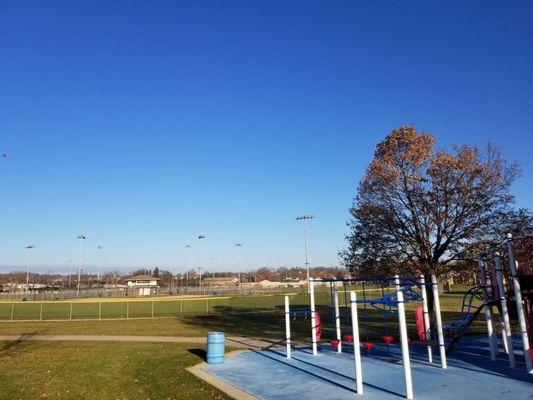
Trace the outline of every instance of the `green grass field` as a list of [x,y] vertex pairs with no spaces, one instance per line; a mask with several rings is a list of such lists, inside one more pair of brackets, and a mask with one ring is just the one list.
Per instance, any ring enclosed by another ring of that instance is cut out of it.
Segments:
[[[118,299],[93,300],[85,299],[78,301],[14,302],[0,302],[0,321],[54,320],[101,319],[118,319],[206,315],[233,312],[275,312],[281,309],[284,303],[284,295],[264,295],[260,296],[230,296],[190,298],[126,299],[122,298]],[[444,311],[459,311],[462,294],[453,294],[442,295],[442,307]],[[308,307],[310,297],[305,293],[291,293],[291,308],[301,308]],[[316,295],[316,302],[318,306],[330,305],[330,293],[325,291],[319,291]],[[370,297],[381,296],[380,291],[372,289],[366,294]],[[347,300],[341,291],[338,296],[342,306]]]
[[230,398],[187,372],[185,368],[199,362],[203,350],[193,345],[180,345],[164,343],[40,342],[0,342],[0,400],[31,400],[35,399],[62,400],[179,400],[228,399]]
[[[229,297],[225,296],[176,299],[172,298],[168,299],[106,299],[102,301],[85,299],[80,301],[12,302],[0,302],[0,321],[33,320],[107,319],[126,318],[138,318],[193,315],[202,315],[225,312],[229,309],[244,311],[252,311],[262,309],[272,309],[283,304],[283,296],[262,295],[264,296],[237,296]],[[291,296],[295,304],[305,304],[309,297],[305,294],[295,294]]]

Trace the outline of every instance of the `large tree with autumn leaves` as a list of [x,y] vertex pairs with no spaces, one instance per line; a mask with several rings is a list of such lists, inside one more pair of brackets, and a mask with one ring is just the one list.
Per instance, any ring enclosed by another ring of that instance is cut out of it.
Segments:
[[414,126],[404,126],[392,131],[377,147],[375,155],[359,185],[349,221],[348,248],[340,254],[345,266],[358,276],[385,275],[397,273],[446,275],[457,268],[468,268],[476,258],[479,251],[489,246],[497,245],[494,239],[503,235],[507,229],[514,229],[504,224],[526,219],[531,223],[531,214],[526,210],[514,211],[510,206],[514,198],[509,193],[511,184],[519,176],[516,164],[507,163],[498,149],[489,144],[483,150],[471,145],[454,146],[450,151],[436,149],[434,136],[429,133],[419,133]]

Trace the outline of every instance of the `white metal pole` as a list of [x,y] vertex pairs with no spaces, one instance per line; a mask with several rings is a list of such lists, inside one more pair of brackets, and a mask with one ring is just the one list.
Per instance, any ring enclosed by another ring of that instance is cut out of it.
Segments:
[[333,286],[334,307],[335,319],[336,338],[339,342],[337,346],[337,349],[338,353],[342,353],[342,349],[341,326],[341,322],[340,318],[339,307],[338,292],[336,282],[330,282]]
[[286,336],[286,358],[291,358],[291,337],[290,318],[289,297],[290,296],[285,296],[285,314]]
[[509,363],[511,368],[515,368],[516,364],[515,361],[511,329],[509,316],[508,311],[503,278],[503,274],[500,256],[497,252],[494,257],[495,268],[498,287],[503,321],[503,325],[505,332],[504,339],[508,352]]
[[[423,316],[425,329],[426,341],[430,341],[431,333],[430,321],[428,307],[427,295],[425,283],[425,278],[423,274],[420,277],[421,291],[423,302]],[[431,364],[433,361],[432,346],[428,344],[427,348],[428,356],[428,360]]]
[[431,278],[432,282],[432,286],[434,301],[435,315],[436,319],[438,342],[439,346],[439,350],[441,361],[441,369],[447,369],[446,352],[443,332],[442,323],[440,303],[438,287],[437,279],[435,275],[432,275]]
[[309,283],[310,305],[311,321],[312,347],[312,351],[313,355],[317,355],[317,339],[316,330],[317,328],[316,323],[315,306],[314,287],[314,283],[313,278],[310,278]]
[[399,276],[395,274],[395,287],[397,298],[398,315],[399,321],[400,334],[402,357],[404,373],[406,393],[406,398],[410,400],[414,398],[412,385],[412,381],[410,361],[408,341],[407,328],[405,315],[404,298],[401,289]]
[[485,257],[484,255],[481,255],[479,260],[480,278],[482,288],[483,300],[484,311],[487,328],[487,332],[489,340],[490,354],[491,360],[496,360],[498,349],[496,334],[494,323],[494,314],[493,316],[491,301],[489,297],[487,277],[487,271]]
[[356,294],[353,290],[350,294],[350,302],[352,325],[352,330],[354,353],[355,370],[356,386],[356,390],[357,394],[362,395],[363,393],[362,367],[361,360],[360,347],[359,326],[358,322],[357,299]]
[[514,291],[521,336],[527,372],[533,374],[532,355],[530,352],[529,342],[526,322],[522,299],[520,283],[519,277],[517,271],[517,263],[515,256],[512,240],[512,236],[509,232],[507,236],[508,253],[510,266],[511,268]]

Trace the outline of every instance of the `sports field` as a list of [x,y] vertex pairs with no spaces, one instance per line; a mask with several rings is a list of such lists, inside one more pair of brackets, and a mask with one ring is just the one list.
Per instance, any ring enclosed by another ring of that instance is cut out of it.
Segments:
[[[274,312],[283,306],[285,293],[274,295],[238,296],[187,296],[140,298],[119,298],[89,299],[34,302],[30,301],[20,302],[0,302],[0,321],[53,320],[140,318],[201,315],[206,315],[233,312]],[[452,293],[443,297],[443,311],[459,311],[461,295]],[[307,293],[287,293],[291,298],[291,307],[305,307],[310,303]],[[319,291],[316,295],[317,306],[328,306],[331,300],[328,291]],[[380,294],[380,289],[367,289],[366,293],[370,296]],[[339,300],[342,306],[347,300],[341,292]]]

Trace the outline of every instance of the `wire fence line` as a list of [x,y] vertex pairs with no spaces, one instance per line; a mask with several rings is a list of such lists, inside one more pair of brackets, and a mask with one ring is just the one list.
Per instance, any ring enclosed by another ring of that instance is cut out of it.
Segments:
[[[247,312],[274,311],[282,307],[284,299],[283,295],[269,296],[215,297],[172,299],[145,299],[78,301],[7,302],[0,303],[0,321],[43,321],[47,320],[114,319],[145,318],[176,316],[186,316],[220,314],[232,312]],[[291,295],[295,303],[303,304],[308,303],[308,295],[296,294]]]
[[[0,321],[28,321],[73,320],[92,319],[96,320],[113,319],[146,318],[178,316],[213,315],[217,314],[271,312],[283,316],[284,296],[289,294],[292,307],[304,309],[309,309],[309,294],[300,292],[278,294],[259,294],[243,296],[223,296],[180,298],[171,298],[159,297],[146,299],[140,298],[121,298],[89,299],[66,301],[22,301],[0,302]],[[330,290],[318,290],[315,294],[315,302],[318,307],[330,307],[332,302]],[[380,296],[379,289],[366,289],[368,296]],[[339,291],[339,303],[341,307],[347,305],[345,296]]]

